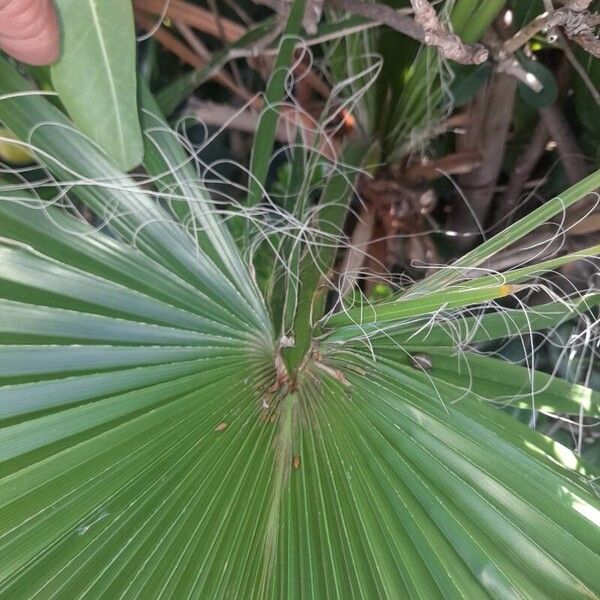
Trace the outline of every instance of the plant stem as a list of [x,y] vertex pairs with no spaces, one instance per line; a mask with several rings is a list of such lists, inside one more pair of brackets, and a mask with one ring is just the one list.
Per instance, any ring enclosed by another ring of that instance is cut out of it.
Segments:
[[[314,325],[320,318],[324,312],[330,280],[329,274],[334,262],[337,248],[332,240],[339,235],[344,223],[351,197],[351,186],[347,174],[340,172],[331,178],[322,193],[318,215],[318,225],[322,234],[316,249],[306,249],[301,259],[299,272],[300,286],[296,311],[293,327],[294,346],[282,349],[282,356],[289,373],[293,374],[301,364],[312,343]],[[343,157],[345,165],[359,165],[365,155],[365,145],[360,143],[351,143],[346,148]]]

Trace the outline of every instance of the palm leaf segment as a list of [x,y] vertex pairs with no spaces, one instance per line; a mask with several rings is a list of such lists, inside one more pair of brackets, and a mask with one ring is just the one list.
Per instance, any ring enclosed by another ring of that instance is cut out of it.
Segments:
[[[188,198],[170,211],[141,191],[66,125],[64,118],[40,97],[0,101],[0,119],[38,147],[50,171],[99,214],[110,219],[113,235],[103,233],[7,184],[0,205],[1,260],[0,357],[0,595],[4,598],[269,598],[515,598],[593,598],[600,590],[600,504],[591,487],[591,475],[573,454],[491,406],[498,388],[487,375],[503,363],[473,354],[454,355],[452,335],[438,327],[426,334],[414,317],[369,335],[369,344],[347,323],[327,327],[293,381],[285,381],[266,307],[227,231],[193,184],[193,172],[164,168],[186,158],[162,123],[146,111],[146,163],[162,195]],[[583,388],[552,387],[539,380],[539,401],[549,411],[598,413],[598,396]],[[528,372],[514,366],[505,380],[507,401],[527,404]],[[502,330],[497,316],[485,320],[463,318],[456,322],[476,335]],[[562,305],[549,305],[535,314],[539,328],[552,326],[570,314]],[[24,83],[3,62],[0,83],[4,94],[22,90]],[[519,313],[509,320],[515,333],[533,321]],[[427,352],[432,364],[420,369],[410,359],[418,352]],[[453,362],[467,361],[469,370],[456,368]]]

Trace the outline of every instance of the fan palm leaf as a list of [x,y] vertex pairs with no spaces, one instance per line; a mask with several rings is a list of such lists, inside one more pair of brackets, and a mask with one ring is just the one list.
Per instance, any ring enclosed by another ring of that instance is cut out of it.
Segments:
[[[498,410],[492,402],[511,403],[557,413],[598,415],[598,393],[536,373],[531,389],[531,371],[457,348],[456,331],[469,331],[473,342],[550,327],[597,306],[598,297],[531,310],[465,316],[460,309],[505,295],[506,286],[480,287],[451,308],[443,299],[445,282],[413,300],[396,299],[359,320],[353,311],[326,319],[287,372],[265,302],[245,262],[211,202],[196,184],[185,155],[146,94],[142,118],[146,146],[145,166],[156,184],[153,193],[142,189],[73,128],[65,116],[35,94],[6,62],[0,63],[0,118],[20,137],[30,142],[54,180],[90,207],[108,226],[101,232],[11,182],[3,182],[0,211],[0,596],[4,598],[461,598],[596,598],[600,590],[600,505],[592,472],[575,454]],[[595,189],[592,179],[576,190],[580,197]]]

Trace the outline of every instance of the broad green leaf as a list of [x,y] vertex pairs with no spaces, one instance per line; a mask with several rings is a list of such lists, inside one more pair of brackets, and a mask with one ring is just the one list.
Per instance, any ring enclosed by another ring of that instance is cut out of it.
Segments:
[[62,31],[62,51],[60,59],[51,69],[53,85],[78,128],[95,142],[124,170],[130,170],[142,161],[142,137],[138,119],[136,95],[137,91],[135,49],[135,33],[131,3],[118,0],[56,0]]

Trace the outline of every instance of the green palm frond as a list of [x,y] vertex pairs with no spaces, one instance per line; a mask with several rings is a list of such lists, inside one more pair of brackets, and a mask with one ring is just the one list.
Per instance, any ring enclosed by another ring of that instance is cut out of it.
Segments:
[[[147,89],[141,95],[146,170],[154,187],[145,190],[75,130],[67,118],[39,95],[20,95],[28,86],[7,62],[0,61],[0,119],[22,139],[31,142],[54,184],[87,205],[102,220],[102,231],[49,204],[20,182],[2,181],[0,215],[0,597],[5,598],[427,598],[596,598],[600,592],[600,506],[594,474],[573,452],[518,422],[494,404],[523,407],[555,414],[599,415],[599,395],[592,390],[478,353],[476,343],[554,326],[597,309],[597,295],[523,310],[491,310],[491,301],[506,295],[506,282],[461,282],[435,277],[401,297],[361,312],[355,308],[315,322],[324,309],[318,276],[331,262],[333,249],[324,245],[313,263],[298,256],[299,292],[289,320],[303,350],[286,356],[267,304],[245,260],[160,115]],[[349,195],[349,181],[333,177],[323,193],[325,233],[336,233]],[[596,189],[593,177],[566,194],[572,202]],[[475,269],[489,254],[468,257],[463,266]],[[483,254],[513,240],[514,231],[488,246]],[[550,265],[518,275],[533,278]]]
[[[336,43],[335,55],[336,74],[339,79],[351,74],[356,76],[375,60],[382,61],[381,76],[365,96],[361,105],[356,111],[368,136],[378,140],[382,157],[389,161],[397,160],[413,149],[421,150],[430,131],[445,115],[453,100],[449,96],[450,85],[454,77],[452,64],[442,59],[434,49],[407,38],[396,31],[377,28],[349,36],[340,43]],[[504,0],[490,0],[484,3],[473,0],[453,0],[440,4],[439,14],[442,21],[465,41],[470,43],[478,41],[505,4]],[[388,0],[384,3],[396,9],[411,9],[409,0]],[[359,77],[355,85],[360,86],[362,82]]]

